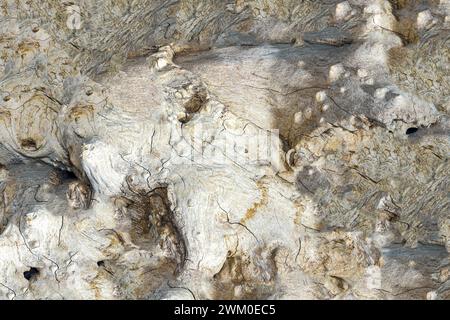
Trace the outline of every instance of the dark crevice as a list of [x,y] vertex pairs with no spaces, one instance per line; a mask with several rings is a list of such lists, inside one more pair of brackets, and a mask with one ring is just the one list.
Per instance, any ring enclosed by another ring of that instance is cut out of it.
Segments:
[[406,131],[406,135],[408,135],[416,133],[419,129],[415,127],[410,127],[412,128],[408,128]]
[[171,204],[168,196],[167,187],[157,187],[148,192],[141,190],[132,190],[135,196],[121,200],[125,203],[124,209],[131,221],[130,235],[133,242],[142,247],[149,248],[156,244],[163,250],[169,253],[172,258],[176,261],[177,267],[174,273],[177,273],[183,265],[186,259],[186,246],[182,235],[176,223],[174,215],[171,209]]
[[29,270],[24,272],[23,274],[25,279],[29,281],[36,279],[39,274],[39,270],[37,268],[33,267],[32,266]]
[[25,138],[27,139],[22,139],[20,143],[22,148],[28,150],[37,150],[37,144],[35,140],[31,138]]
[[65,171],[61,171],[61,178],[64,180],[76,180],[78,179],[74,172],[70,171],[63,170]]

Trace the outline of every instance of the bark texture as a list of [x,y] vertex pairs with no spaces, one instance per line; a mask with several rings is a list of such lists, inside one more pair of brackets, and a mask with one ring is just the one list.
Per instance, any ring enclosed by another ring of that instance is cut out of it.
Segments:
[[450,295],[450,167],[449,163],[450,61],[450,0],[393,1],[381,0],[122,0],[118,1],[0,0],[0,299],[448,299]]

